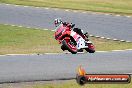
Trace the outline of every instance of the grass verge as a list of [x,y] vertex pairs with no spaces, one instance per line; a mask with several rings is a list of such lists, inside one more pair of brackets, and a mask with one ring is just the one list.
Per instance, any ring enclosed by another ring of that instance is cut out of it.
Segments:
[[53,35],[54,33],[49,30],[42,30],[30,29],[22,27],[23,28],[18,27],[14,27],[10,26],[0,25],[0,54],[9,54],[16,53],[14,54],[24,53],[22,54],[31,53],[43,53],[50,52],[48,53],[56,52],[56,53],[61,51],[59,46],[57,42],[56,40],[55,42]]
[[75,80],[68,80],[70,81],[66,80],[68,81],[58,81],[44,82],[38,82],[28,83],[24,83],[10,84],[4,84],[3,83],[2,88],[132,88],[132,82],[128,84],[86,84],[83,86],[78,85]]
[[[63,51],[60,49],[60,45],[58,43],[54,38],[54,32],[53,32],[49,30],[37,30],[32,28],[28,29],[30,28],[20,27],[22,28],[15,26],[9,26],[0,24],[0,54],[21,54],[38,53],[58,53]],[[90,37],[90,39],[95,45],[97,51],[101,50],[104,51],[117,50],[128,49],[132,49],[132,43],[121,42],[117,41],[107,40],[98,38]]]
[[132,0],[0,0],[1,3],[8,3],[13,4],[26,5],[35,6],[44,7],[48,7],[63,8],[70,9],[85,10],[89,11],[102,12],[113,13],[124,14],[128,14],[132,15]]
[[87,84],[83,86],[78,85],[76,82],[77,81],[75,81],[71,80],[73,81],[68,81],[64,83],[52,83],[41,85],[36,85],[31,88],[131,88],[132,87],[132,83],[128,84]]

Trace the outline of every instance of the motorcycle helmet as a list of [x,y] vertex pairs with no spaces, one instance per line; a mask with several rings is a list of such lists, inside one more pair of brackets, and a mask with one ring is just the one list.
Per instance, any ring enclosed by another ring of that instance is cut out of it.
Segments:
[[61,18],[56,18],[54,21],[55,27],[59,26],[62,22]]

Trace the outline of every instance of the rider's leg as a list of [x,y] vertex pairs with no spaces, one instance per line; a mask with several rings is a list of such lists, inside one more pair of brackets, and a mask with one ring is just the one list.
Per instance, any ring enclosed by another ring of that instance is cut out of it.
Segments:
[[74,31],[80,35],[81,37],[82,35],[82,38],[86,40],[87,42],[88,40],[88,35],[87,31],[84,35],[82,31],[82,30],[78,28],[74,28],[73,31]]

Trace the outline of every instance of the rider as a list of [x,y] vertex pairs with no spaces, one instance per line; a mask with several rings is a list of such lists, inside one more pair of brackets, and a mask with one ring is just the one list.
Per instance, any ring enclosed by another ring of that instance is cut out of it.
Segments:
[[84,34],[82,29],[77,28],[73,28],[73,27],[76,25],[71,23],[65,22],[64,22],[60,19],[62,18],[57,18],[57,20],[56,18],[54,22],[55,26],[56,27],[57,27],[61,24],[63,24],[65,26],[70,26],[72,28],[74,29],[72,30],[77,33],[81,36],[83,36],[81,37],[87,41],[88,41],[88,33],[87,32]]

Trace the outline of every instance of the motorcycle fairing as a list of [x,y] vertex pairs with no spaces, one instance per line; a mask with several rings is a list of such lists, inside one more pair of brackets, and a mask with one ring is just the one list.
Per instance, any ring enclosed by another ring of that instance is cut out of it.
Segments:
[[73,31],[71,31],[71,36],[73,37],[77,44],[76,47],[78,50],[82,48],[87,48],[89,46],[86,46],[85,41],[80,35]]
[[77,47],[76,45],[77,49],[85,48],[86,47],[85,44],[85,40],[81,37],[80,37],[77,42]]

